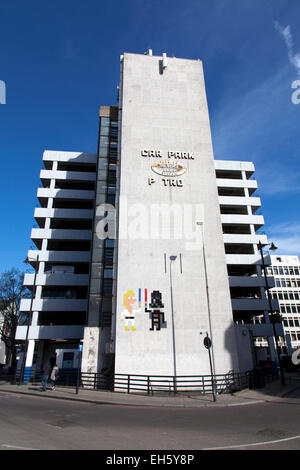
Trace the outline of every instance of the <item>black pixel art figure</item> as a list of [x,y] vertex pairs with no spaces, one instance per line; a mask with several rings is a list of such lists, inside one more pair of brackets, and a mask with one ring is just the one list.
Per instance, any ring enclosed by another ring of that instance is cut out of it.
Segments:
[[156,330],[160,330],[163,323],[165,323],[164,315],[164,311],[160,310],[164,308],[164,304],[162,302],[162,294],[158,291],[153,291],[151,294],[151,302],[149,305],[149,309],[145,305],[145,311],[146,313],[150,313],[151,317],[151,326],[150,330],[154,330],[154,325],[156,328]]

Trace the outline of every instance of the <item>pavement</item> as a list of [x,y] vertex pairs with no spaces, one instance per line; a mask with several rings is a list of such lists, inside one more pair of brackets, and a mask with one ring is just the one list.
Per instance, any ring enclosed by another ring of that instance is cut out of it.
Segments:
[[186,392],[180,392],[174,396],[174,395],[167,392],[161,392],[154,395],[143,395],[135,393],[127,394],[127,393],[98,390],[84,389],[80,388],[76,394],[76,387],[58,387],[52,392],[50,385],[46,391],[42,391],[40,383],[30,384],[12,385],[10,382],[0,381],[0,392],[19,394],[31,396],[63,400],[67,400],[104,405],[134,406],[147,407],[176,407],[189,408],[230,406],[247,405],[275,401],[293,396],[293,398],[300,398],[300,372],[285,373],[285,380],[286,384],[283,386],[279,378],[261,388],[254,390],[247,389],[230,394],[218,394],[215,402],[211,394],[206,395]]

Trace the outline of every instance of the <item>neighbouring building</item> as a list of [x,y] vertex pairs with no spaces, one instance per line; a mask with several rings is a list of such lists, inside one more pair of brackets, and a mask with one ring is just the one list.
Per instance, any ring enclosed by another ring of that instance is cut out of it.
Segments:
[[271,297],[279,302],[281,316],[284,329],[284,337],[281,338],[281,354],[290,356],[296,350],[300,348],[300,265],[298,256],[294,255],[271,255],[271,265],[267,269],[269,275],[275,277],[275,286],[271,290]]
[[[45,151],[43,157],[44,168],[40,175],[43,188],[38,188],[39,205],[34,214],[38,227],[32,230],[31,237],[37,249],[28,251],[28,259],[35,271],[25,276],[25,284],[34,291],[34,299],[23,299],[20,311],[31,314],[31,327],[18,326],[17,337],[19,341],[29,341],[26,367],[38,369],[45,360],[56,354],[62,368],[78,367],[78,345],[82,342],[81,370],[87,372],[127,374],[185,376],[210,374],[208,355],[202,341],[208,335],[212,342],[211,349],[214,373],[251,370],[260,359],[276,360],[273,331],[269,316],[269,305],[265,293],[266,285],[257,244],[268,245],[267,236],[258,233],[264,223],[263,215],[256,214],[262,203],[255,193],[258,184],[254,178],[254,165],[250,162],[214,160],[202,64],[201,60],[192,60],[126,53],[122,57],[118,103],[114,106],[101,106],[97,154]],[[261,348],[260,338],[267,338],[268,347]],[[282,324],[277,324],[277,335],[283,336]],[[269,286],[274,287],[274,279],[269,277]],[[273,299],[273,308],[278,310],[278,302]]]

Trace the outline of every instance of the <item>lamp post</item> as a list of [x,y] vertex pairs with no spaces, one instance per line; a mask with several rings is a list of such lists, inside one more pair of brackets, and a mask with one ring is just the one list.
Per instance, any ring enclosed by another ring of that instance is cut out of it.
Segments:
[[176,381],[176,376],[177,372],[176,369],[176,356],[175,339],[175,335],[174,314],[173,294],[172,275],[172,262],[176,261],[177,256],[173,255],[171,256],[170,257],[170,284],[171,302],[172,322],[172,330],[173,350],[173,364],[174,384],[174,394],[175,394],[177,390]]
[[[280,373],[281,383],[282,385],[286,385],[285,381],[282,367],[281,362],[279,346],[278,341],[275,324],[274,312],[272,304],[272,300],[270,294],[268,280],[266,272],[266,266],[264,261],[263,252],[263,246],[261,242],[262,241],[259,241],[258,246],[258,248],[260,252],[262,264],[264,275],[269,305],[269,311],[271,315],[271,321],[273,329],[273,333],[275,341],[278,364]],[[277,249],[277,247],[273,244],[275,243],[273,243],[269,244],[270,248],[269,249],[273,251]]]
[[209,358],[212,380],[212,390],[214,403],[216,400],[217,388],[215,378],[215,364],[213,351],[212,334],[211,315],[209,294],[208,279],[207,273],[206,256],[204,240],[204,222],[197,222],[197,225],[201,226],[202,240],[203,258],[204,272],[205,276],[206,294],[207,305],[208,315],[209,331],[210,337],[206,331],[206,336],[204,340],[204,344],[209,354]]

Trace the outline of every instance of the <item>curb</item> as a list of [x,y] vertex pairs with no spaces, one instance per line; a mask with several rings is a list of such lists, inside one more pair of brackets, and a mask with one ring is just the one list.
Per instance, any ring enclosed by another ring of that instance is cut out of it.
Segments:
[[11,390],[0,388],[0,392],[7,392],[9,393],[26,395],[35,397],[48,398],[52,399],[87,403],[110,406],[118,406],[141,407],[161,407],[184,408],[226,407],[241,406],[263,403],[269,401],[273,401],[266,398],[251,400],[247,400],[247,398],[244,402],[236,403],[223,403],[217,402],[215,403],[211,402],[198,404],[196,405],[193,403],[180,404],[171,402],[165,403],[157,402],[159,403],[127,403],[116,401],[103,401],[88,398],[80,397],[80,394],[75,397],[61,396],[53,394],[46,394],[38,391],[34,392],[18,390]]
[[[132,403],[118,400],[117,397],[112,397],[112,401],[106,400],[102,400],[98,398],[88,397],[84,397],[80,394],[72,396],[57,395],[55,392],[47,393],[36,390],[37,391],[11,389],[0,386],[0,392],[26,395],[34,397],[48,398],[52,399],[86,403],[110,406],[146,407],[161,407],[184,408],[225,407],[229,407],[250,405],[262,403],[269,403],[277,400],[286,398],[290,394],[300,389],[300,383],[288,390],[284,390],[273,395],[263,394],[261,398],[256,396],[252,399],[248,397],[243,398],[241,394],[250,392],[247,390],[243,390],[236,398],[243,400],[235,403],[235,399],[224,403],[220,403],[220,401],[203,403],[178,403],[169,401],[162,403],[159,399],[157,403],[149,402],[142,402],[140,403],[136,402]],[[58,388],[56,392],[61,393]],[[134,399],[132,396],[130,399]]]

